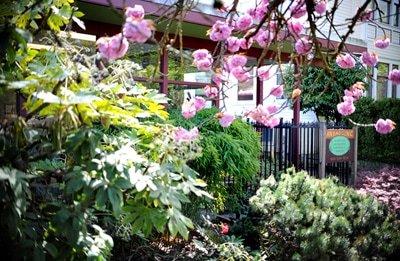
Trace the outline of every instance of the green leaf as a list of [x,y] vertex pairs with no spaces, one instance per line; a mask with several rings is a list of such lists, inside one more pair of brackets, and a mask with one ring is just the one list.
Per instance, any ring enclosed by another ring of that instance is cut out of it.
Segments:
[[113,187],[109,187],[107,191],[109,200],[111,202],[113,210],[114,215],[117,216],[121,213],[122,201],[122,192]]

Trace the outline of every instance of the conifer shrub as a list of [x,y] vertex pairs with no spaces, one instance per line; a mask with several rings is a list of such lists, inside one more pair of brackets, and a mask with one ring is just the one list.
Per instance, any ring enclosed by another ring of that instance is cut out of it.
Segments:
[[400,248],[400,223],[387,208],[372,197],[359,194],[353,189],[341,185],[333,179],[319,180],[311,177],[305,172],[296,172],[290,168],[277,183],[272,176],[266,180],[261,182],[261,186],[255,195],[250,199],[250,203],[254,210],[262,216],[260,233],[262,255],[268,259],[277,260],[289,259],[298,260],[335,260],[394,259]]
[[170,118],[175,126],[182,126],[188,129],[198,126],[201,134],[201,138],[200,145],[202,149],[202,155],[189,163],[190,167],[199,173],[201,178],[207,183],[207,190],[212,194],[215,199],[209,207],[216,211],[220,211],[224,210],[235,211],[240,208],[240,202],[246,195],[246,191],[248,183],[254,180],[257,175],[260,166],[259,159],[261,149],[260,144],[260,138],[258,134],[251,125],[240,120],[235,120],[229,128],[225,128],[221,127],[214,115],[219,111],[215,108],[201,110],[195,117],[188,120],[184,119],[181,115],[180,111],[170,111]]

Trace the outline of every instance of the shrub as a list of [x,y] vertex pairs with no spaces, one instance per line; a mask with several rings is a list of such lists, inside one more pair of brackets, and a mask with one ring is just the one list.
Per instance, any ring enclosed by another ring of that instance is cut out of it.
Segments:
[[[359,128],[358,146],[359,158],[364,160],[385,162],[388,163],[399,163],[400,155],[400,131],[398,128],[389,134],[385,135],[381,135],[376,132],[374,128]],[[350,118],[355,121],[361,123],[367,123],[376,122],[380,118],[389,118],[396,122],[400,122],[400,100],[396,99],[386,99],[375,101],[371,98],[363,97],[355,104],[356,108],[356,111]]]
[[335,180],[329,179],[319,180],[311,177],[305,172],[297,173],[292,169],[283,175],[281,180],[277,183],[272,176],[265,181],[261,181],[261,186],[254,197],[250,199],[251,206],[262,216],[261,245],[262,255],[270,259],[321,260],[335,259],[340,260],[350,260],[384,258],[395,254],[400,248],[400,223],[389,213],[387,208],[372,197],[358,194],[355,190],[338,184]]
[[[202,155],[189,163],[189,166],[198,172],[201,178],[206,181],[208,191],[212,193],[215,199],[212,207],[216,210],[222,210],[225,208],[231,210],[235,210],[239,208],[238,201],[245,196],[245,192],[248,182],[252,181],[259,170],[260,140],[259,136],[252,126],[240,120],[235,120],[229,128],[223,129],[214,117],[217,110],[216,108],[201,110],[195,117],[190,120],[186,120],[181,116],[179,111],[171,111],[170,116],[176,126],[182,126],[186,128],[190,128],[202,124],[199,129],[202,137],[200,143],[202,150]],[[226,184],[227,177],[233,177],[233,183]]]
[[[330,64],[331,71],[331,75],[327,74],[324,68],[321,68],[313,66],[307,66],[303,69],[301,85],[302,92],[301,107],[306,111],[311,110],[315,111],[318,116],[323,116],[330,120],[340,121],[342,117],[337,111],[337,104],[342,101],[342,97],[345,90],[358,81],[364,81],[367,75],[367,72],[361,64],[357,64],[353,69],[342,69],[334,63]],[[287,92],[291,94],[294,84],[294,74],[293,69],[290,68],[284,72],[285,87]]]

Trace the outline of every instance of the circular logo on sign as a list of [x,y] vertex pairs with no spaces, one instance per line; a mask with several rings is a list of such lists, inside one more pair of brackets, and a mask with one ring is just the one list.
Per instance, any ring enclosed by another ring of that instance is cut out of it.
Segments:
[[329,150],[333,155],[338,156],[342,156],[349,152],[350,148],[350,141],[347,137],[343,136],[337,136],[333,138],[332,138],[330,142],[329,143]]

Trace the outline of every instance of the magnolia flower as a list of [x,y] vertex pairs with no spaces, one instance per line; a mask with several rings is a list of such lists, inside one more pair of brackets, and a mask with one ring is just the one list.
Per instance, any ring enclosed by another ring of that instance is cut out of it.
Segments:
[[207,85],[204,87],[204,91],[206,96],[207,97],[212,99],[217,97],[219,93],[218,88]]
[[312,43],[307,37],[303,37],[299,39],[298,39],[295,44],[295,49],[297,53],[301,55],[309,53],[312,49]]
[[232,52],[233,53],[239,51],[239,50],[241,46],[241,42],[238,38],[234,36],[229,36],[231,37],[228,37],[227,41],[227,45],[228,51]]
[[99,51],[103,57],[109,60],[112,60],[120,58],[124,56],[128,50],[129,44],[126,38],[123,37],[121,33],[117,34],[112,37],[102,37],[97,40],[96,44]]
[[134,5],[134,7],[127,7],[125,11],[125,17],[127,18],[131,18],[136,20],[140,20],[144,18],[144,12],[145,14],[144,8],[140,5]]
[[193,100],[189,100],[191,101],[185,101],[182,105],[182,116],[186,119],[187,119],[191,118],[195,116],[197,111],[194,103]]
[[296,38],[300,36],[303,33],[304,29],[303,23],[298,20],[294,19],[289,19],[287,25],[289,32]]
[[383,49],[387,48],[390,44],[390,39],[388,38],[384,38],[386,39],[379,39],[375,40],[374,46],[378,48]]
[[339,54],[336,58],[336,61],[337,65],[343,69],[349,69],[354,67],[356,63],[354,59],[351,55],[347,53],[347,54],[343,55]]
[[305,2],[301,0],[294,1],[290,8],[291,13],[291,17],[296,18],[300,18],[304,16],[307,12]]
[[247,30],[253,23],[253,19],[251,15],[247,14],[243,14],[245,15],[240,16],[237,20],[235,24],[235,28],[238,30],[243,31]]
[[396,123],[389,119],[383,120],[384,119],[379,119],[375,124],[374,126],[377,132],[381,134],[387,134],[391,132],[395,129],[395,127]]
[[277,85],[273,87],[272,88],[270,92],[270,95],[275,96],[277,98],[281,97],[283,94],[283,85]]
[[315,5],[315,12],[321,15],[325,14],[326,10],[326,6],[327,4],[325,0],[322,0],[318,1]]
[[378,55],[374,52],[368,53],[370,52],[363,52],[361,56],[361,60],[364,65],[373,67],[377,64],[378,60]]
[[400,70],[396,69],[393,69],[393,70],[389,72],[388,79],[394,84],[400,84]]
[[257,69],[257,73],[258,77],[262,80],[268,80],[270,77],[269,73],[269,69],[268,66],[262,66],[258,68]]
[[147,41],[152,35],[152,31],[155,29],[153,23],[153,21],[149,20],[138,20],[130,18],[127,18],[125,23],[123,27],[123,32],[125,37],[131,42],[143,43]]
[[199,132],[196,126],[189,131],[181,127],[178,127],[174,132],[174,138],[175,142],[189,142],[194,140],[199,136]]
[[231,35],[232,29],[226,22],[220,21],[216,21],[212,27],[210,33],[210,39],[214,41],[220,41],[225,40]]
[[221,126],[225,128],[230,126],[234,120],[236,118],[232,115],[227,113],[218,113],[217,116],[219,118],[219,122]]

